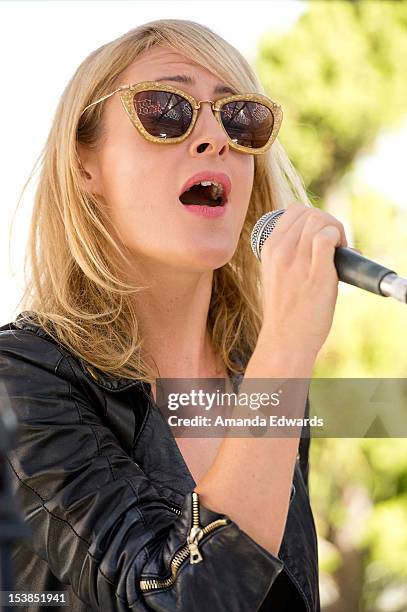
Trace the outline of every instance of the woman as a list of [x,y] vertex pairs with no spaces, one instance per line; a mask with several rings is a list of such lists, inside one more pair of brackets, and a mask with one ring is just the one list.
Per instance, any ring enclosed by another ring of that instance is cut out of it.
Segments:
[[[15,547],[16,591],[63,591],[68,610],[167,610],[194,611],[319,610],[316,534],[308,497],[308,451],[306,439],[274,437],[175,438],[155,404],[157,378],[222,378],[234,387],[256,378],[310,378],[315,359],[330,330],[339,283],[333,262],[334,247],[347,244],[342,225],[330,214],[310,208],[304,187],[276,138],[282,115],[278,104],[266,97],[246,60],[232,47],[205,26],[182,20],[159,20],[141,26],[96,50],[80,65],[63,94],[43,153],[42,168],[33,212],[29,256],[31,273],[24,298],[24,312],[0,331],[1,379],[19,422],[18,446],[10,455],[15,485],[32,536]],[[253,225],[266,210],[288,208],[263,248],[261,265],[251,254],[249,240]],[[298,414],[308,410],[306,391],[293,400]],[[211,102],[223,102],[219,113]]]

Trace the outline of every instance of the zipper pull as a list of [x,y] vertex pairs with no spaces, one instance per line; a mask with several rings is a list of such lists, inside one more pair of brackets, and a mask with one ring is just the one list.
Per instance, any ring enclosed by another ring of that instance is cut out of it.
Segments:
[[203,532],[201,528],[196,526],[193,526],[187,539],[190,555],[190,564],[195,564],[201,562],[203,558],[199,550],[198,545],[199,540],[203,537]]

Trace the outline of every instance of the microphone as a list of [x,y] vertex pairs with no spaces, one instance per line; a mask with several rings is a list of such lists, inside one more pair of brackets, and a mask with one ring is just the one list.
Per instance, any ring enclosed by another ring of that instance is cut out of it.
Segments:
[[[386,297],[392,297],[407,304],[407,279],[398,276],[395,272],[363,256],[357,252],[347,247],[336,247],[334,261],[339,280],[376,294]],[[251,248],[257,259],[261,262],[261,250],[266,240],[274,229],[280,216],[285,212],[285,208],[265,213],[256,223],[251,234]]]

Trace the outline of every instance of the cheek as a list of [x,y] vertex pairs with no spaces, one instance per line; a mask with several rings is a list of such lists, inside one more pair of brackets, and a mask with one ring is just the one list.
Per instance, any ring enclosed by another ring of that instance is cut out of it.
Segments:
[[117,233],[127,246],[140,247],[147,251],[148,243],[154,242],[154,236],[159,237],[165,231],[175,233],[178,229],[172,226],[174,222],[174,216],[171,212],[171,206],[177,203],[174,199],[176,188],[174,177],[176,168],[174,163],[170,165],[169,155],[147,143],[138,144],[126,147],[112,147],[105,156],[103,162],[103,180],[105,203],[108,215]]
[[247,212],[253,187],[254,173],[254,156],[250,155],[247,156],[240,154],[239,164],[236,165],[236,171],[235,176],[236,176],[234,193],[239,205],[239,210],[241,213],[241,222],[243,222]]
[[160,201],[160,195],[164,189],[163,182],[164,178],[159,170],[161,162],[160,157],[156,151],[147,150],[143,143],[124,143],[119,146],[112,147],[104,158],[103,171],[104,194],[107,205],[115,217],[125,215],[146,214],[154,202]]

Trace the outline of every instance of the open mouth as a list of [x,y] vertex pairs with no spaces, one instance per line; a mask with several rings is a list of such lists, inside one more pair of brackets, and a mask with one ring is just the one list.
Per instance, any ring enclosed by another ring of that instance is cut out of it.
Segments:
[[191,188],[182,193],[179,199],[183,205],[195,205],[216,207],[225,205],[226,201],[222,186],[219,186],[208,181],[206,185],[201,183],[192,186]]

